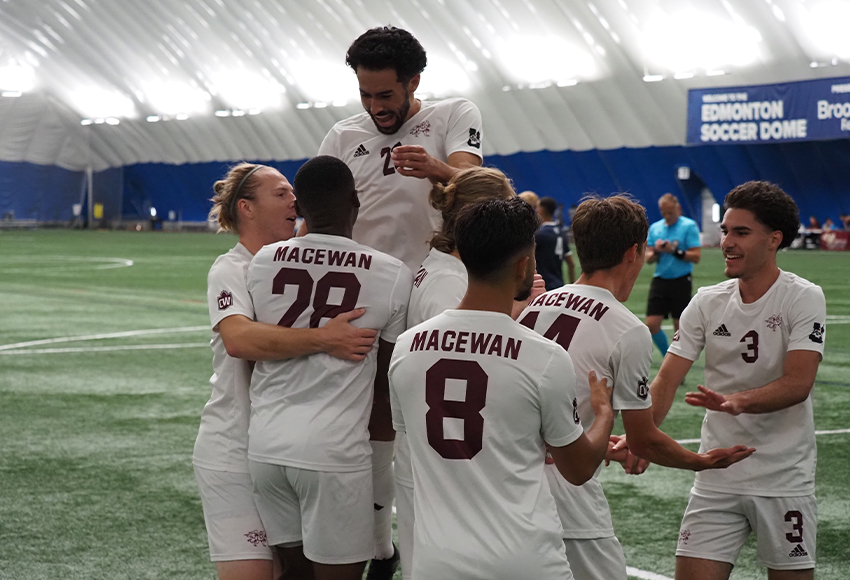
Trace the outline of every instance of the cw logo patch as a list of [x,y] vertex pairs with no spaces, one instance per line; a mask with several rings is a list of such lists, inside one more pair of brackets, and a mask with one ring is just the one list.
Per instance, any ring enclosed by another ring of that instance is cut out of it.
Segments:
[[231,293],[227,290],[223,290],[219,295],[217,299],[218,307],[219,310],[224,310],[233,305],[233,298]]
[[473,128],[469,128],[469,134],[468,145],[472,147],[479,148],[480,150],[481,144],[481,132]]

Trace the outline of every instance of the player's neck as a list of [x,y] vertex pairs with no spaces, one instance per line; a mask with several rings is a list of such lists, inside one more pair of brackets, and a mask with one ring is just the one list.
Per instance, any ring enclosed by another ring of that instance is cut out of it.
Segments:
[[311,233],[338,236],[348,238],[352,238],[353,226],[353,222],[342,223],[338,221],[328,221],[330,222],[314,221],[312,220],[307,223],[307,231]]
[[513,288],[505,286],[497,286],[481,283],[470,278],[469,281],[467,291],[458,307],[459,310],[472,310],[496,312],[510,315],[512,311],[514,295]]
[[421,102],[418,98],[413,98],[411,104],[407,117],[405,118],[405,122],[407,121],[420,112],[421,108]]
[[265,245],[276,242],[274,240],[269,241],[254,232],[241,232],[239,236],[239,241],[253,256]]
[[608,270],[600,270],[595,272],[590,275],[581,274],[579,278],[576,282],[577,285],[585,285],[597,287],[608,290],[618,301],[623,302],[627,300],[632,288],[633,284],[626,289],[626,277],[623,272],[618,269],[612,269]]
[[768,263],[753,276],[743,276],[738,279],[738,286],[742,302],[748,304],[755,302],[765,295],[777,280],[780,274],[780,270],[775,263]]

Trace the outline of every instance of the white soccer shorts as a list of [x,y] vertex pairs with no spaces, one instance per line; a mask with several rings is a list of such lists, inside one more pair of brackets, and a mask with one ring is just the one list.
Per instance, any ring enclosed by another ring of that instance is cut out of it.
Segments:
[[756,534],[757,557],[760,564],[774,570],[802,570],[814,568],[816,547],[817,509],[814,495],[795,497],[769,497],[738,495],[692,490],[680,530],[676,555],[725,562],[734,564],[740,551],[751,532]]
[[627,580],[626,565],[623,549],[616,537],[612,536],[607,538],[585,539],[564,539],[567,558],[572,572],[576,580]]
[[210,558],[212,562],[243,560],[272,560],[272,552],[266,540],[266,533],[253,499],[251,477],[247,474],[208,470],[195,466],[195,473],[200,493],[208,536]]
[[254,484],[254,498],[268,536],[269,544],[273,546],[293,544],[302,541],[305,556],[310,560],[322,564],[348,564],[367,561],[373,557],[375,551],[374,534],[374,507],[371,469],[354,472],[322,472],[250,461],[249,466]]

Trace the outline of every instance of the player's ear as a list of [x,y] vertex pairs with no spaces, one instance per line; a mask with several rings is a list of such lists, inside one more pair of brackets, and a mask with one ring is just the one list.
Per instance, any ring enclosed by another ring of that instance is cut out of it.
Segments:
[[640,250],[640,245],[636,243],[627,249],[624,255],[626,262],[630,264],[637,260],[638,254]]
[[526,279],[529,266],[534,264],[529,263],[533,258],[533,254],[524,254],[516,261],[514,268],[514,272],[515,278],[519,281],[523,281]]
[[419,85],[421,80],[421,74],[416,74],[408,83],[406,88],[411,95],[416,91]]
[[778,230],[771,232],[769,239],[771,251],[772,250],[776,251],[781,243],[783,238],[782,232]]
[[294,204],[294,208],[297,216],[302,218],[304,217],[300,209],[297,198],[296,199]]

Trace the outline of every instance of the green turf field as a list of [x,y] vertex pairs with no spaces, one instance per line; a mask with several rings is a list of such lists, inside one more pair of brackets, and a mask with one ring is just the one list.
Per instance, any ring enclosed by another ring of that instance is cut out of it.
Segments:
[[[206,535],[191,464],[191,454],[202,408],[208,397],[211,360],[205,290],[207,272],[215,257],[231,247],[236,239],[225,235],[47,230],[0,233],[0,442],[0,579],[210,579],[216,576],[207,556]],[[693,475],[653,466],[644,476],[625,476],[617,465],[602,471],[617,530],[630,567],[672,577],[679,524]],[[826,351],[814,393],[815,423],[818,430],[850,429],[850,253],[782,252],[779,265],[823,286],[828,308]],[[847,552],[850,541],[850,432],[818,436],[818,496],[820,513],[817,579],[844,580],[850,575]],[[675,438],[698,438],[702,412],[684,405],[684,388],[664,427]],[[720,252],[706,249],[695,273],[695,286],[715,283],[723,279]],[[766,578],[766,572],[755,565],[753,545],[746,546],[732,578]],[[643,313],[652,267],[644,271],[628,305],[635,313]],[[686,380],[691,389],[702,380],[699,361]]]

